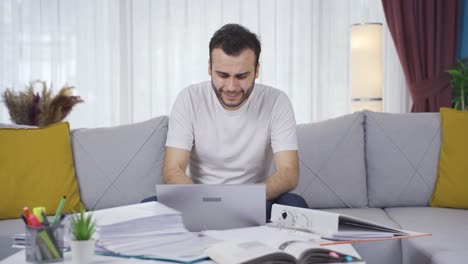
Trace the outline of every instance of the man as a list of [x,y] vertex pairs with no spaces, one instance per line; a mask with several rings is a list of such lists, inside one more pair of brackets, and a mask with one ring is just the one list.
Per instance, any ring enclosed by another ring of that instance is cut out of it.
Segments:
[[[210,56],[208,66],[208,73],[211,77],[211,81],[193,85],[182,90],[175,102],[170,119],[163,173],[165,184],[190,184],[194,183],[215,184],[265,183],[267,200],[267,219],[270,217],[272,202],[301,207],[308,207],[302,197],[288,192],[298,185],[299,175],[296,130],[296,124],[292,107],[285,93],[281,91],[255,82],[258,77],[260,65],[259,60],[261,49],[260,43],[256,35],[238,24],[227,24],[215,32],[210,41],[209,48]],[[268,175],[273,159],[276,169],[273,175]],[[189,164],[189,175],[185,171]]]

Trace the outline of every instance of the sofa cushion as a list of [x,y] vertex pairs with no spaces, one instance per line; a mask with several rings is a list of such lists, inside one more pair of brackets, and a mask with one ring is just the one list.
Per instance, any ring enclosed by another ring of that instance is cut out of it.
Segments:
[[64,213],[79,209],[80,201],[80,195],[74,169],[70,139],[69,124],[65,122],[56,124],[41,128],[26,129],[0,128],[0,199],[3,203],[0,207],[0,219],[19,218],[25,206],[32,208],[41,206],[46,208],[49,215],[54,213],[63,195],[67,195],[67,201],[63,207]]
[[440,142],[440,121],[438,113],[419,113],[399,114],[381,113],[365,111],[366,117],[365,125],[366,137],[366,159],[369,206],[374,207],[419,206],[428,206],[433,190],[437,174],[437,166],[439,158]]
[[435,252],[432,254],[431,263],[442,264],[466,264],[468,259],[468,253],[466,249],[458,249],[456,250],[449,250],[439,251]]
[[297,130],[299,149],[300,173],[300,181],[294,192],[303,196],[311,208],[367,207],[366,176],[364,158],[364,136],[363,125],[364,117],[362,111],[352,114],[321,122],[298,125]]
[[[466,258],[461,262],[458,254],[462,252],[466,252],[466,243],[468,235],[468,230],[465,225],[468,221],[468,210],[442,208],[420,207],[411,207],[397,208],[385,208],[386,213],[404,229],[422,232],[432,233],[432,236],[409,239],[404,240],[403,263],[466,263]],[[435,260],[441,258],[442,255],[448,258],[441,262]],[[422,260],[433,260],[425,262]]]
[[468,146],[468,112],[460,111],[448,108],[442,108],[440,112],[442,125],[442,144],[440,154],[437,182],[430,202],[431,206],[441,207],[460,208],[468,209],[468,193],[466,189],[468,185],[468,163],[466,161]]
[[91,210],[125,205],[137,203],[149,196],[155,195],[155,184],[162,183],[162,168],[165,151],[165,146],[168,124],[167,116],[162,116],[144,122],[108,128],[80,129],[72,130],[72,140],[75,165],[83,202],[87,208]]

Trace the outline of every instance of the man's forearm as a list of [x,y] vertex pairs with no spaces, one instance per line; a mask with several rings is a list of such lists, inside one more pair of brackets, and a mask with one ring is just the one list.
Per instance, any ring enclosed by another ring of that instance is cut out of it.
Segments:
[[164,172],[164,180],[165,184],[193,184],[193,183],[192,179],[185,174],[182,170],[178,169],[172,169],[174,170],[169,170]]
[[282,171],[278,171],[267,179],[265,182],[266,186],[266,192],[267,200],[272,200],[276,198],[282,194],[288,192],[292,190],[297,186],[299,177],[297,172],[294,170],[284,170]]

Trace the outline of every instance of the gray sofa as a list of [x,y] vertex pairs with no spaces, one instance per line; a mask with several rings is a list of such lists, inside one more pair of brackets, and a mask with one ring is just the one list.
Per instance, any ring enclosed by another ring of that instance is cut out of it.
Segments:
[[[429,207],[429,201],[436,181],[441,137],[439,113],[393,114],[364,111],[317,123],[298,125],[298,131],[301,180],[294,192],[301,194],[306,200],[310,207],[359,217],[397,228],[433,233],[432,237],[426,237],[370,243],[357,243],[353,245],[368,264],[401,263],[409,264],[426,263],[468,263],[468,230],[465,226],[468,221],[468,210]],[[161,173],[168,122],[167,117],[159,117],[140,123],[110,128],[80,129],[71,131],[75,165],[82,199],[88,209],[97,209],[135,203],[154,194],[154,185],[162,182]],[[20,220],[2,220],[0,224],[0,237],[24,231]]]

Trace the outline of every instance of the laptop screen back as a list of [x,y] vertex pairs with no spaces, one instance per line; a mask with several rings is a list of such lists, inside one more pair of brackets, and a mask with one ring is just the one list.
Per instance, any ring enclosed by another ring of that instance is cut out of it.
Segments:
[[266,190],[264,184],[243,184],[239,185],[225,184],[218,185],[206,184],[172,185],[165,185],[156,185],[156,192],[158,201],[182,213],[183,220],[187,229],[194,232],[206,230],[220,230],[252,226],[256,226],[265,224],[266,218]]

